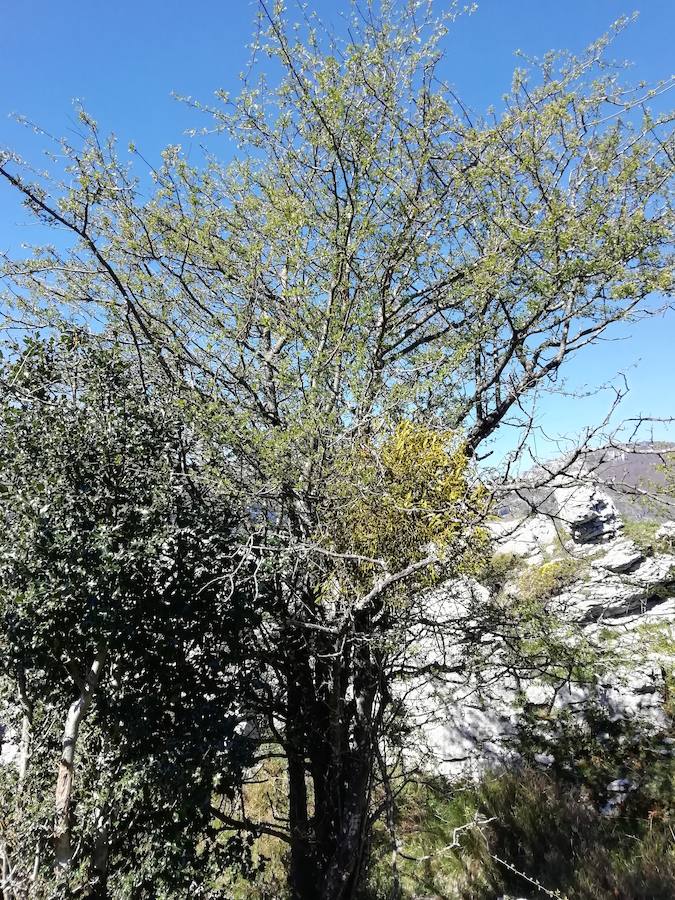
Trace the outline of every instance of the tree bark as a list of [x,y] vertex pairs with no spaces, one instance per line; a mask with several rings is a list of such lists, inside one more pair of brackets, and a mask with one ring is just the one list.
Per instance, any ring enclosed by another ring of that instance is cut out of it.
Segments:
[[[370,793],[376,752],[379,715],[375,702],[379,684],[379,670],[370,648],[369,635],[360,633],[336,642],[313,637],[311,648],[302,643],[307,656],[306,665],[298,664],[298,653],[292,655],[297,666],[288,669],[287,736],[293,739],[288,751],[289,775],[291,858],[290,886],[294,900],[353,900],[359,886],[368,843]],[[311,775],[314,791],[308,808],[306,774]]]
[[93,884],[90,894],[91,900],[102,900],[108,896],[107,885],[109,849],[109,836],[105,813],[104,809],[98,808],[94,810],[95,822],[95,833],[91,863],[91,873]]
[[10,886],[11,875],[9,859],[6,848],[4,845],[0,849],[0,853],[2,864],[2,879],[1,883],[2,887],[2,896],[3,900],[12,900],[13,892]]
[[306,734],[306,714],[308,703],[308,687],[305,666],[306,649],[303,636],[294,630],[287,633],[286,637],[290,649],[286,673],[287,689],[286,731],[289,790],[289,827],[291,843],[291,852],[289,881],[293,900],[310,900],[316,893],[316,876],[314,860],[310,845],[308,798],[305,774]]
[[81,723],[88,710],[99,683],[101,671],[107,651],[106,646],[100,646],[85,681],[79,698],[71,704],[66,719],[62,741],[62,751],[58,774],[55,796],[54,842],[57,870],[64,870],[70,867],[73,854],[70,825],[70,808],[73,786],[75,753]]
[[352,680],[354,696],[349,720],[342,725],[349,728],[347,739],[348,749],[341,767],[344,798],[337,832],[334,836],[332,856],[323,872],[321,896],[325,900],[353,900],[358,889],[368,842],[368,817],[371,787],[378,737],[374,711],[374,704],[379,680],[368,639],[358,633],[352,653]]
[[33,705],[28,697],[24,670],[21,667],[17,673],[17,690],[19,702],[22,709],[22,727],[19,751],[17,763],[18,767],[17,800],[22,790],[27,773],[30,756],[30,747],[32,735],[33,711]]

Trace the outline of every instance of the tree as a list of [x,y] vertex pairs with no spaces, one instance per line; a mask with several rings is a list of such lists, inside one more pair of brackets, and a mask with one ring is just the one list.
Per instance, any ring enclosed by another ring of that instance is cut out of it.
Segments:
[[15,694],[22,723],[17,771],[4,771],[2,850],[10,877],[4,885],[5,897],[46,896],[54,865],[57,887],[96,896],[175,896],[175,891],[202,892],[215,874],[199,860],[209,845],[214,862],[232,857],[211,827],[214,784],[224,796],[238,784],[248,757],[238,737],[241,683],[248,675],[241,649],[252,612],[243,574],[248,563],[238,548],[235,517],[229,503],[202,483],[199,470],[204,456],[165,395],[160,403],[151,384],[144,393],[121,353],[107,342],[75,333],[58,340],[27,340],[3,365],[0,416],[0,579],[0,635],[2,688]]
[[[416,597],[435,579],[472,568],[489,506],[475,463],[500,425],[521,422],[525,441],[533,417],[520,413],[539,388],[553,386],[563,363],[620,321],[636,319],[655,310],[654,292],[671,293],[672,137],[645,104],[666,86],[626,88],[603,56],[610,39],[598,40],[581,58],[548,55],[536,75],[519,69],[500,113],[474,118],[439,77],[448,18],[436,22],[428,3],[356,3],[347,39],[329,38],[317,27],[292,30],[280,4],[261,3],[256,58],[272,57],[283,72],[277,85],[246,82],[239,98],[206,109],[216,130],[230,137],[236,150],[232,162],[191,165],[178,146],[166,150],[149,197],[85,111],[81,146],[59,145],[68,162],[67,181],[32,180],[9,154],[0,171],[38,218],[73,239],[69,252],[47,246],[22,261],[5,260],[8,298],[23,322],[101,317],[136,347],[139,369],[181,384],[194,429],[222,451],[212,477],[252,512],[251,529],[277,591],[253,649],[268,677],[249,683],[249,711],[287,765],[291,892],[295,898],[355,896],[368,849],[380,752],[397,720],[391,685],[401,624],[416,619]],[[449,490],[427,490],[436,478]],[[401,465],[415,454],[420,466]]]

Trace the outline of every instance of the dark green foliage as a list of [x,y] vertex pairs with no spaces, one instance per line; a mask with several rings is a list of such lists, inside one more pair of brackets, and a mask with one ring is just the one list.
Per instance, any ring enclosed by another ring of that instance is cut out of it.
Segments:
[[[227,501],[205,487],[199,474],[204,455],[167,393],[135,379],[122,355],[96,339],[29,342],[3,366],[3,401],[0,413],[0,643],[3,686],[9,700],[21,682],[32,721],[33,740],[28,772],[15,808],[16,772],[1,770],[5,816],[3,828],[13,865],[27,877],[38,842],[42,846],[37,892],[50,883],[54,783],[63,721],[98,650],[106,655],[101,680],[78,742],[71,821],[76,847],[68,889],[106,881],[115,897],[199,896],[238,847],[217,841],[209,808],[215,779],[222,794],[234,790],[246,758],[237,731],[242,680],[249,675],[240,652],[252,619],[251,592],[243,586],[249,563],[237,548],[235,519]],[[92,865],[98,852],[106,862],[93,873]]]

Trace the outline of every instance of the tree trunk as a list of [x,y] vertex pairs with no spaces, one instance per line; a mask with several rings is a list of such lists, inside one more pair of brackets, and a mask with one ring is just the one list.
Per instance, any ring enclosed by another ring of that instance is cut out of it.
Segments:
[[17,763],[18,767],[17,802],[26,778],[30,756],[30,746],[32,734],[33,712],[33,705],[28,697],[24,669],[20,668],[17,674],[17,690],[19,702],[22,709],[22,729]]
[[70,867],[73,854],[70,827],[70,805],[73,786],[75,753],[81,723],[88,710],[99,683],[101,670],[106,656],[107,648],[100,646],[84,683],[80,697],[71,704],[66,719],[62,741],[62,751],[58,774],[55,797],[54,843],[57,869],[65,870]]
[[2,894],[3,900],[12,900],[13,892],[10,886],[11,876],[10,863],[6,848],[4,845],[0,849],[0,855],[2,863]]
[[368,843],[368,813],[371,766],[365,759],[350,779],[349,796],[343,813],[340,832],[334,837],[335,851],[323,873],[321,896],[322,900],[353,900],[359,887]]
[[27,774],[30,755],[30,745],[32,733],[32,727],[30,718],[24,714],[22,718],[22,726],[19,750],[18,759],[18,774],[17,793],[20,794]]
[[316,893],[316,876],[313,857],[310,846],[308,799],[305,775],[306,733],[306,713],[308,706],[308,684],[306,668],[306,648],[303,636],[291,630],[286,637],[290,649],[286,673],[287,689],[286,731],[289,792],[289,827],[291,842],[291,852],[289,881],[293,900],[310,900]]
[[[311,649],[312,666],[294,673],[293,680],[288,682],[287,734],[294,736],[295,759],[289,758],[289,781],[291,844],[291,889],[294,900],[353,900],[359,887],[368,844],[370,794],[377,742],[379,712],[373,712],[379,681],[378,669],[366,640],[361,636],[338,642],[339,648],[317,638]],[[314,788],[309,812],[305,776],[308,767]],[[300,807],[302,811],[302,830],[299,826]]]
[[369,836],[368,815],[377,736],[372,714],[375,691],[375,683],[371,666],[362,657],[354,681],[355,702],[349,753],[342,766],[343,802],[337,832],[333,838],[333,852],[323,873],[321,897],[325,900],[353,900],[358,889],[365,860]]
[[109,836],[105,813],[104,809],[96,808],[94,812],[95,822],[95,834],[92,853],[91,866],[91,874],[93,885],[89,895],[92,900],[103,900],[108,897],[107,884],[109,849]]

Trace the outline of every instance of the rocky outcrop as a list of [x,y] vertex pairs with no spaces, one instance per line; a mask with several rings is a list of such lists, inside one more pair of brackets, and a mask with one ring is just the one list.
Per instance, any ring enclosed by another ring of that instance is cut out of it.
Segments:
[[671,602],[670,596],[675,590],[675,557],[663,554],[642,561],[629,572],[602,571],[603,567],[594,562],[589,573],[573,583],[555,598],[560,606],[565,609],[571,619],[587,624],[600,623],[611,624],[636,615],[643,615],[657,607],[663,611],[670,610]]
[[609,495],[595,486],[583,484],[556,489],[554,496],[557,503],[556,517],[569,531],[574,542],[581,544],[611,540],[619,534],[623,526],[618,516],[616,507]]
[[675,545],[675,521],[667,521],[662,524],[660,528],[656,532],[655,536],[658,541],[670,544],[671,546]]
[[594,561],[593,565],[597,568],[601,570],[603,569],[616,574],[631,571],[641,564],[645,559],[645,553],[633,541],[626,539],[615,541],[605,554],[598,559]]
[[[616,659],[621,659],[591,688],[570,683],[557,685],[504,673],[496,659],[480,677],[468,675],[469,667],[461,664],[463,653],[475,658],[479,648],[462,646],[460,636],[485,598],[485,587],[475,584],[469,589],[466,579],[446,584],[437,594],[436,620],[453,619],[455,629],[447,639],[455,654],[443,655],[444,677],[436,684],[417,684],[412,692],[415,720],[420,725],[432,765],[446,774],[478,769],[506,759],[513,751],[512,738],[525,708],[548,715],[560,708],[582,709],[591,696],[604,705],[610,718],[640,717],[657,725],[661,719],[664,692],[663,671],[674,663],[648,636],[658,633],[675,635],[675,549],[668,542],[675,539],[675,522],[667,522],[657,531],[656,550],[639,546],[623,534],[624,526],[611,496],[593,486],[557,488],[551,514],[499,520],[491,526],[496,554],[515,557],[517,563],[502,589],[504,597],[517,597],[523,593],[523,579],[554,564],[566,573],[566,583],[545,599],[551,609],[582,636],[597,643],[606,641]],[[434,658],[434,647],[421,645],[429,660]]]
[[515,556],[524,560],[531,564],[543,561],[549,552],[551,547],[559,540],[559,528],[554,518],[541,514],[536,514],[521,520],[504,520],[491,523],[490,528],[497,552],[502,554]]

